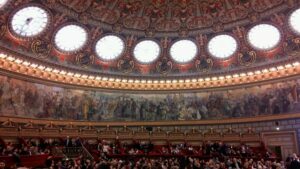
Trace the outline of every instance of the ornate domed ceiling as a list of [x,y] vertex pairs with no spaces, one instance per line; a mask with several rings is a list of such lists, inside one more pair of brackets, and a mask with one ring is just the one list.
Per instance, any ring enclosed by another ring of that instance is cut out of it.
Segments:
[[[0,45],[1,49],[2,69],[32,76],[37,73],[36,78],[51,80],[69,83],[70,79],[78,78],[71,83],[88,83],[77,79],[81,78],[99,81],[90,83],[92,87],[120,88],[130,88],[127,83],[137,83],[136,89],[157,89],[157,84],[164,84],[162,89],[167,90],[169,84],[184,82],[185,83],[195,83],[191,86],[178,86],[170,89],[202,88],[200,83],[235,78],[250,77],[299,66],[300,34],[300,10],[299,1],[295,0],[47,0],[43,1],[35,0],[1,0],[0,5],[0,12],[1,36]],[[222,82],[216,84],[211,82],[203,85],[207,87],[214,87],[235,85],[240,83]],[[284,76],[298,75],[298,72],[283,73],[283,75],[273,76],[271,80]],[[267,80],[262,77],[250,79],[241,82],[246,83]]]

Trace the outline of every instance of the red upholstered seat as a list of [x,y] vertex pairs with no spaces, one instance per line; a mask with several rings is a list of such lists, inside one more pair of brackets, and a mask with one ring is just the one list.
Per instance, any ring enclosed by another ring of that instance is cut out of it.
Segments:
[[[21,163],[22,166],[29,167],[40,167],[45,165],[45,162],[49,156],[50,155],[33,155],[31,156],[22,156],[20,157]],[[0,161],[4,161],[7,166],[11,166],[15,164],[15,161],[13,157],[11,156],[0,156]]]

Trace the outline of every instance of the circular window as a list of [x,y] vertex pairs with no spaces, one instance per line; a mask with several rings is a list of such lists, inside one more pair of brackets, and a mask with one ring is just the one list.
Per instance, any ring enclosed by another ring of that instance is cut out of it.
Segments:
[[208,49],[211,55],[217,58],[224,59],[229,57],[235,53],[237,49],[237,42],[232,36],[226,35],[219,35],[214,37],[209,41],[208,45]]
[[7,4],[8,0],[0,0],[0,8],[2,8],[5,4],[6,6],[6,2]]
[[275,26],[267,24],[259,24],[261,25],[257,25],[250,29],[250,30],[248,33],[248,39],[251,45],[255,48],[259,50],[268,50],[272,49],[278,45],[280,41],[280,33],[278,29]]
[[119,57],[123,52],[125,48],[125,44],[123,40],[120,37],[112,35],[107,35],[98,40],[98,41],[96,44],[96,52],[99,57],[103,60],[111,61]]
[[67,25],[58,30],[58,31],[55,36],[55,43],[58,48],[63,51],[68,52],[73,52],[79,50],[83,47],[87,40],[87,33],[85,29],[77,25]]
[[300,34],[300,9],[298,9],[292,13],[289,19],[289,22],[293,30],[298,34]]
[[30,6],[31,7],[26,7],[21,9],[14,14],[11,21],[11,27],[14,33],[20,36],[25,37],[32,37],[37,35],[41,33],[46,27],[49,19],[46,11],[40,7]]
[[193,41],[189,40],[181,40],[176,42],[171,46],[170,50],[170,54],[173,59],[177,62],[182,63],[186,63],[194,59],[197,54],[198,50],[197,46]]
[[159,57],[160,53],[160,47],[155,41],[149,40],[146,40],[139,42],[135,47],[133,52],[134,56],[139,62],[144,63],[150,63],[154,61]]

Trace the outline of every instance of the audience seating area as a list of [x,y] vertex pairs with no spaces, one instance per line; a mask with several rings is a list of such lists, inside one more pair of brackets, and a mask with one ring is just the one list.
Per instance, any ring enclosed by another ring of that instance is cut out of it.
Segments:
[[117,128],[107,126],[101,128],[97,128],[93,126],[82,127],[71,124],[64,123],[57,125],[53,123],[45,124],[35,124],[31,122],[24,124],[18,124],[8,120],[2,124],[0,136],[0,162],[10,167],[19,166],[37,168],[102,168],[181,168],[184,166],[187,168],[201,168],[205,167],[216,168],[228,168],[232,165],[240,165],[240,168],[260,168],[257,166],[282,166],[289,163],[281,163],[280,157],[276,157],[262,142],[261,135],[250,128],[246,129],[242,132],[237,132],[230,128],[226,129],[221,132],[216,129],[211,128],[204,131],[194,129],[182,131],[176,127],[170,131],[166,131],[159,127],[156,127],[150,130],[144,127],[133,129],[125,126]]
[[229,165],[229,163],[235,161],[251,163],[263,159],[279,162],[277,158],[267,151],[263,144],[255,148],[243,143],[238,145],[230,145],[223,142],[217,142],[207,141],[198,145],[192,145],[188,143],[181,143],[179,144],[169,143],[161,145],[152,143],[151,141],[138,141],[134,140],[128,141],[120,140],[117,138],[113,140],[99,140],[75,138],[68,138],[3,138],[0,142],[0,162],[4,162],[6,166],[43,167],[56,167],[60,165],[72,165],[76,166],[87,165],[91,165],[95,168],[102,166],[115,165],[119,165],[123,166],[128,165],[136,165],[137,168],[140,165],[152,165],[152,168],[157,165],[168,165],[178,167],[184,162],[187,166],[192,165]]
[[172,130],[168,131],[160,127],[156,127],[150,130],[144,127],[137,128],[127,127],[126,126],[117,128],[108,126],[99,128],[92,126],[82,127],[67,123],[63,123],[59,125],[53,123],[45,124],[35,124],[31,122],[25,124],[15,123],[10,120],[2,123],[0,138],[0,163],[12,168],[19,166],[35,168],[126,168],[161,168],[165,169],[170,168],[205,168],[222,169],[235,168],[240,165],[239,169],[270,168],[282,169],[297,156],[291,157],[284,162],[263,144],[261,135],[250,128],[246,128],[241,132],[237,132],[230,128],[222,130],[222,132],[212,128],[201,131],[196,129],[192,129],[183,131],[176,127]]

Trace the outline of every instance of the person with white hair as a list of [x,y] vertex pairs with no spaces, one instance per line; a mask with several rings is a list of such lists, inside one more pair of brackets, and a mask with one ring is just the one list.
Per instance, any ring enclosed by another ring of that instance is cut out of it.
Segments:
[[292,158],[292,160],[288,169],[300,169],[300,162],[299,158],[296,153],[293,153]]

